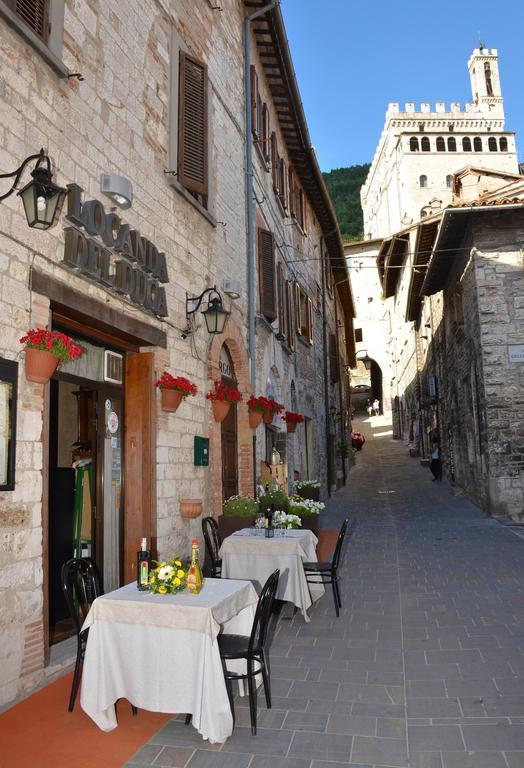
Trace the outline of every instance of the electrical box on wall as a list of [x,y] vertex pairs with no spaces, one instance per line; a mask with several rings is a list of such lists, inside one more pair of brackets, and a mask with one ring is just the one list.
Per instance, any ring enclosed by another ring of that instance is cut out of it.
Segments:
[[194,436],[194,466],[209,466],[209,438],[198,436]]

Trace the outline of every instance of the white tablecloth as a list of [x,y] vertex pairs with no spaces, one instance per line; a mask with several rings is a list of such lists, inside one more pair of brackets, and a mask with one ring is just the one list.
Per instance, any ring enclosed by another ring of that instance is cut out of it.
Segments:
[[194,727],[210,742],[223,742],[232,733],[233,723],[218,646],[217,636],[222,628],[231,633],[250,635],[258,596],[250,582],[236,580],[226,581],[208,578],[200,594],[156,595],[139,591],[133,583],[95,600],[83,626],[89,632],[82,676],[81,707],[103,731],[110,731],[117,726],[114,703],[120,698],[126,698],[137,707],[152,711],[172,713],[191,713]]
[[253,529],[246,528],[236,532],[224,540],[220,552],[222,559],[221,578],[250,579],[259,591],[271,573],[278,568],[280,572],[277,598],[291,602],[302,611],[305,621],[310,621],[306,611],[312,603],[312,598],[316,600],[324,593],[323,585],[311,585],[311,594],[306,580],[303,568],[303,562],[317,561],[316,551],[317,537],[308,529],[294,529],[286,531],[284,536],[276,535],[272,538],[265,538],[264,531],[259,531],[255,536]]

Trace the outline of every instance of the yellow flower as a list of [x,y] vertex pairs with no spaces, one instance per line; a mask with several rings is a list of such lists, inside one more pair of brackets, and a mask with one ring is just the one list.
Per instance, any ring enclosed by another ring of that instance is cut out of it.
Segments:
[[167,588],[163,585],[162,585],[158,588],[158,592],[161,594],[163,594],[167,593]]
[[185,573],[182,569],[178,570],[176,576],[180,579],[182,579],[185,575]]
[[174,560],[174,564],[178,567],[182,566],[181,565],[181,561],[177,560]]
[[150,576],[150,582],[153,583],[156,581],[156,577],[154,573],[153,572]]
[[175,586],[179,586],[181,582],[180,578],[176,577],[174,579],[173,577],[172,584]]

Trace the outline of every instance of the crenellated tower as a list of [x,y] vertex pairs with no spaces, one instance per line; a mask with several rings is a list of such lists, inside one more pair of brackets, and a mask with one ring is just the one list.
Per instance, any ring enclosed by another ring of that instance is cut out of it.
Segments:
[[503,100],[500,83],[498,59],[498,49],[489,49],[482,46],[474,50],[468,62],[468,68],[470,75],[474,109],[490,117],[504,118],[504,111]]

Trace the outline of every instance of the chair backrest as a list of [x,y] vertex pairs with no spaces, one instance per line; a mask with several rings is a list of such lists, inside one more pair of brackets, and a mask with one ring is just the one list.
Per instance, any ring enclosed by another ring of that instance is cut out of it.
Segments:
[[271,617],[273,604],[278,586],[280,572],[277,568],[269,577],[264,585],[260,594],[256,610],[248,647],[248,652],[259,651],[265,646],[269,626]]
[[219,550],[222,542],[220,536],[217,521],[212,517],[209,516],[202,519],[202,529],[206,546],[214,566],[220,562]]
[[62,565],[61,572],[61,584],[65,599],[70,615],[74,622],[77,634],[80,634],[82,624],[94,600],[102,594],[98,570],[93,560],[89,558],[73,558]]
[[348,525],[348,519],[346,518],[343,522],[340,529],[337,540],[332,560],[332,568],[336,569],[339,567],[343,544],[347,529]]

